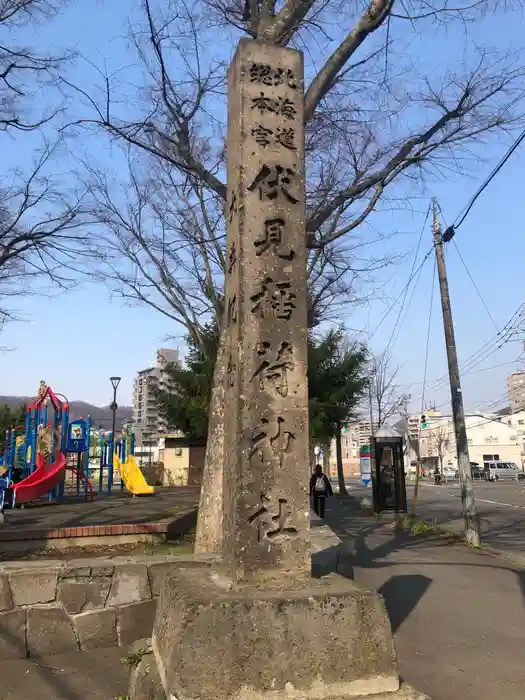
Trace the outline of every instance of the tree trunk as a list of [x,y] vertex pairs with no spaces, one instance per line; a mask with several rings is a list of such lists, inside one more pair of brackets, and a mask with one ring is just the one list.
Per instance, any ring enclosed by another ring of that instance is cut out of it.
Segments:
[[330,441],[322,444],[323,456],[323,470],[326,475],[330,477]]
[[347,492],[344,479],[342,453],[341,430],[338,428],[335,438],[336,444],[336,452],[337,474],[339,489],[339,495],[347,495]]
[[315,446],[315,442],[310,437],[309,444],[309,458],[310,470],[312,473],[314,469],[316,464]]
[[204,469],[202,478],[195,547],[195,553],[220,553],[222,549],[223,507],[222,497],[223,493],[224,435],[225,400],[225,380],[227,368],[227,334],[221,330],[216,363],[214,372],[212,394],[211,398]]

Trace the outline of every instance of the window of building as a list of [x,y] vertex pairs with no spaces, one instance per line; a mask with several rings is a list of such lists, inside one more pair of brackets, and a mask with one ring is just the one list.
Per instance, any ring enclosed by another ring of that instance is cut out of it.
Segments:
[[518,420],[518,425],[524,425],[525,423],[525,421],[523,420]]
[[499,461],[499,454],[484,454],[482,459],[483,459],[484,463],[486,461]]
[[486,444],[496,443],[500,440],[499,439],[497,436],[488,436],[484,438],[485,445]]
[[467,439],[468,444],[470,445],[474,444],[473,443],[472,439],[468,438],[470,439]]

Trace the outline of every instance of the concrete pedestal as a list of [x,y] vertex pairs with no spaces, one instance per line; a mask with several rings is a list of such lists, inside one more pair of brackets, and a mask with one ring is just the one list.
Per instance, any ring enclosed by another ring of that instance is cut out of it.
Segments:
[[[212,572],[184,570],[165,581],[158,607],[152,642],[156,668],[162,685],[159,695],[171,700],[339,700],[350,698],[422,700],[424,696],[400,687],[395,653],[390,626],[383,601],[378,594],[361,589],[348,580],[334,574],[319,580],[312,580],[308,587],[278,589],[232,586]],[[130,700],[143,700],[135,693]]]

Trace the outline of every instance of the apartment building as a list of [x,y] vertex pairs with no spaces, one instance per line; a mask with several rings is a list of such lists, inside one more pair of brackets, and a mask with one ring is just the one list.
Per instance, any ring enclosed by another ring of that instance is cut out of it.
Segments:
[[507,382],[508,392],[511,410],[513,413],[521,409],[525,409],[525,370],[521,370],[513,373],[508,377]]
[[[345,426],[342,431],[341,436],[343,471],[346,476],[356,475],[360,473],[360,447],[370,443],[370,421],[361,421]],[[337,471],[336,452],[336,443],[334,438],[330,448],[330,473],[335,475]]]
[[168,432],[169,427],[159,413],[157,403],[157,391],[170,391],[169,376],[166,371],[167,364],[179,361],[179,354],[177,349],[170,349],[162,348],[157,350],[155,366],[138,371],[134,381],[133,388],[132,418],[134,427],[143,434],[149,435]]

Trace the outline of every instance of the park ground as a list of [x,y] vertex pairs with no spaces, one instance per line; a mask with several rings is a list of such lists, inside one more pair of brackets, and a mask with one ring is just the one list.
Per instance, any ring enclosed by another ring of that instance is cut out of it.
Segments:
[[[502,696],[507,700],[522,700],[525,696],[525,665],[523,659],[525,644],[525,572],[521,563],[525,563],[521,503],[525,492],[510,485],[481,485],[477,490],[479,508],[486,539],[494,546],[512,555],[513,561],[487,552],[468,549],[458,541],[433,532],[417,536],[394,531],[390,518],[374,518],[363,513],[357,505],[360,497],[368,492],[356,482],[349,483],[349,490],[357,499],[330,499],[325,520],[340,541],[342,572],[364,587],[378,589],[385,598],[393,629],[402,678],[435,700],[494,700]],[[3,664],[0,697],[4,700],[20,700],[35,695],[41,700],[114,700],[125,693],[128,668],[121,662],[123,649],[106,649],[94,652],[63,655],[32,661],[12,661]],[[434,487],[426,484],[421,489],[420,516],[438,520],[451,531],[460,524],[457,486]]]

